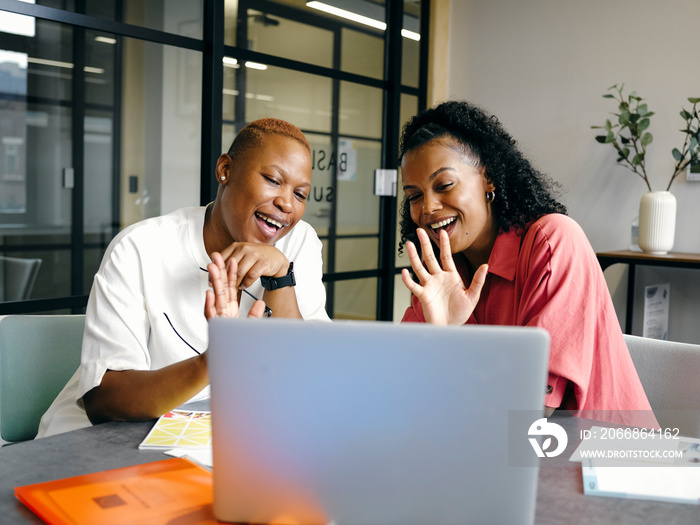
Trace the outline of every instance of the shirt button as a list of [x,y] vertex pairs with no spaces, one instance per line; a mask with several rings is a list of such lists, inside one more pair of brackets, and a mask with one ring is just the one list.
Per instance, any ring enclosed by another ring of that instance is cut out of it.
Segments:
[[547,385],[546,392],[546,394],[551,394],[553,391],[553,389],[551,385]]

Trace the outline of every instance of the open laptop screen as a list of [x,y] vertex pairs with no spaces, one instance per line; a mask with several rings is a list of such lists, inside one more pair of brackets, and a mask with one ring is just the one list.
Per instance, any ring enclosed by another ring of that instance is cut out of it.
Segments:
[[546,331],[530,328],[469,326],[439,327],[429,325],[339,321],[324,323],[269,319],[215,319],[210,322],[209,368],[212,389],[214,509],[219,520],[258,523],[446,524],[483,523],[532,524],[534,517],[537,468],[508,466],[508,410],[543,410],[549,341]]

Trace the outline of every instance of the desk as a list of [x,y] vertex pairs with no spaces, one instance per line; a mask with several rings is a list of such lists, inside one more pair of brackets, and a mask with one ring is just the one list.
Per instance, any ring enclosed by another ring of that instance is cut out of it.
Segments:
[[671,253],[660,255],[628,250],[618,250],[620,251],[601,252],[596,255],[603,271],[612,264],[621,263],[629,265],[627,295],[626,304],[625,333],[631,334],[633,315],[635,274],[637,265],[669,267],[670,268],[683,268],[700,269],[700,254],[686,253]]
[[[0,447],[0,521],[4,524],[42,523],[35,515],[14,498],[13,487],[164,459],[169,457],[158,451],[138,451],[137,446],[151,428],[153,422],[139,423],[110,422],[93,427],[33,441]],[[583,496],[581,464],[568,462],[569,457],[580,441],[573,436],[578,436],[581,429],[588,429],[597,422],[556,414],[551,419],[565,428],[569,437],[568,449],[557,459],[557,466],[540,468],[536,514],[536,525],[557,525],[566,524],[597,525],[617,523],[628,525],[655,523],[665,523],[671,525],[697,525],[700,521],[700,506],[695,505],[589,496]],[[507,493],[503,502],[507,505]]]

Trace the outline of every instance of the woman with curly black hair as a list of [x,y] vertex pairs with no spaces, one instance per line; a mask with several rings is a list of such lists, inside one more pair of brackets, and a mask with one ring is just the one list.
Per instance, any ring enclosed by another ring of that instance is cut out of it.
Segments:
[[[401,251],[405,245],[418,284],[405,269],[401,278],[414,297],[402,321],[442,324],[485,324],[541,327],[548,330],[551,339],[548,383],[545,400],[548,415],[557,407],[575,410],[649,411],[641,420],[655,424],[651,409],[627,349],[603,274],[586,236],[555,196],[556,184],[534,168],[518,149],[515,140],[506,132],[497,118],[466,102],[450,101],[417,115],[404,126],[400,157],[404,197],[401,212]],[[639,414],[620,412],[611,418],[621,422],[640,423]]]

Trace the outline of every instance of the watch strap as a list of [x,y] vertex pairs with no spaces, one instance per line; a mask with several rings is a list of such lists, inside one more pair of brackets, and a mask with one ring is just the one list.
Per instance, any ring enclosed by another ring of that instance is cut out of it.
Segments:
[[260,277],[261,283],[264,289],[271,291],[290,286],[295,286],[296,282],[293,270],[293,262],[290,263],[287,274],[281,277],[263,276]]

